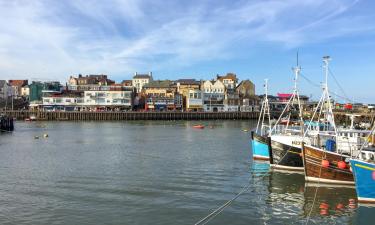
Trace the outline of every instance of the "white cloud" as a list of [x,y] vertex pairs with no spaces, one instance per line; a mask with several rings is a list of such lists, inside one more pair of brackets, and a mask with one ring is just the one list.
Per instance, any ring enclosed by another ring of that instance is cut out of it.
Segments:
[[121,79],[135,71],[164,70],[168,68],[185,68],[193,66],[198,62],[234,57],[239,52],[233,52],[231,45],[253,46],[253,49],[243,49],[243,51],[256,51],[256,42],[274,42],[286,47],[293,47],[350,34],[374,30],[374,26],[368,23],[368,19],[365,15],[346,17],[341,15],[347,13],[354,1],[266,1],[250,2],[244,1],[228,4],[217,2],[195,2],[178,4],[174,1],[137,1],[133,0],[91,1],[80,0],[59,2],[42,0],[36,1],[0,1],[0,73],[2,79],[7,78],[38,77],[65,80],[71,73],[105,73],[122,75]]

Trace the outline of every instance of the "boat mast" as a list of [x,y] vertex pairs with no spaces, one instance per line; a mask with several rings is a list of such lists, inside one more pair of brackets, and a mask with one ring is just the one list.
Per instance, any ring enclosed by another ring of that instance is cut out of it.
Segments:
[[324,94],[326,97],[327,110],[326,117],[327,120],[333,127],[336,138],[337,136],[337,131],[335,123],[334,116],[331,103],[331,100],[328,87],[328,81],[329,65],[329,61],[331,60],[330,56],[324,56],[323,59],[325,71],[325,79],[324,90]]
[[[289,111],[289,107],[295,104],[295,100],[297,99],[297,103],[299,110],[299,116],[303,124],[302,111],[300,100],[298,88],[298,79],[301,69],[298,62],[298,51],[297,53],[297,66],[292,68],[292,71],[293,69],[295,75],[294,80],[294,85],[293,92],[284,108],[279,117],[277,121],[271,130],[271,134],[274,131],[281,120],[284,114],[288,109]],[[286,132],[287,128],[288,130],[290,120],[291,112],[289,112],[287,124],[284,131]]]
[[260,127],[260,134],[263,135],[264,127],[265,127],[264,122],[265,117],[266,113],[268,116],[269,130],[269,135],[271,131],[271,125],[270,112],[268,98],[268,79],[265,79],[265,83],[264,86],[265,90],[265,94],[261,108],[256,130],[257,133]]

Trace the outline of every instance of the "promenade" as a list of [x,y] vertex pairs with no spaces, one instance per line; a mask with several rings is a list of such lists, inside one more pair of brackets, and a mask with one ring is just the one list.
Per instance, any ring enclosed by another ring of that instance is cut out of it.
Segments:
[[41,111],[4,111],[3,113],[18,120],[23,120],[34,116],[36,120],[55,121],[109,121],[132,120],[227,120],[240,119],[238,120],[257,119],[260,112],[111,112],[94,112],[80,111],[82,112],[72,111],[47,112]]

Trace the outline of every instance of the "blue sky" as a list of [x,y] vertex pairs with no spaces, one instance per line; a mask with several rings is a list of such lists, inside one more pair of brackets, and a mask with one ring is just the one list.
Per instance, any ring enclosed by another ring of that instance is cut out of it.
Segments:
[[[335,0],[289,0],[271,1],[263,0],[255,1],[193,0],[188,1],[164,0],[67,0],[63,1],[47,0],[0,0],[0,79],[33,78],[65,81],[71,75],[80,73],[85,74],[105,73],[116,80],[130,79],[133,73],[153,71],[155,79],[172,79],[183,78],[210,79],[219,74],[234,72],[242,79],[250,79],[256,84],[258,93],[262,93],[263,78],[269,78],[271,93],[288,92],[292,87],[292,75],[291,67],[295,65],[298,50],[303,75],[318,84],[323,80],[321,56],[328,55],[332,57],[331,70],[346,93],[341,92],[334,80],[330,79],[331,90],[359,102],[375,102],[375,97],[372,90],[375,83],[375,16],[375,1]],[[318,98],[321,90],[302,79],[300,83],[301,93]]]

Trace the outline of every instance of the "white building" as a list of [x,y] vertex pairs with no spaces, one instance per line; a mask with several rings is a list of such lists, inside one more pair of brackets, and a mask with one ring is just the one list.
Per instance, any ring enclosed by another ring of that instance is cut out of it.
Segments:
[[105,90],[101,90],[99,91],[85,91],[84,94],[84,105],[92,109],[97,108],[103,107],[116,108],[122,108],[131,109],[132,107],[132,103],[133,91],[131,90],[123,90],[119,91],[115,90],[103,91]]
[[186,97],[186,110],[189,111],[202,111],[203,109],[203,103],[202,92],[201,90],[193,89],[195,90],[190,90],[189,89],[188,94]]
[[132,80],[132,86],[136,88],[136,92],[139,93],[141,93],[143,86],[153,80],[152,76],[152,72],[149,72],[149,74],[139,74],[136,72]]
[[202,86],[203,96],[204,111],[211,112],[216,112],[223,111],[225,110],[224,103],[224,99],[226,91],[226,87],[225,86],[220,80],[212,81],[208,80],[204,82]]
[[82,97],[66,96],[49,96],[47,97],[42,97],[42,106],[44,110],[49,111],[63,110],[64,111],[76,111],[82,108],[83,106],[84,100]]
[[21,96],[26,97],[28,97],[30,94],[30,89],[28,85],[21,87]]

